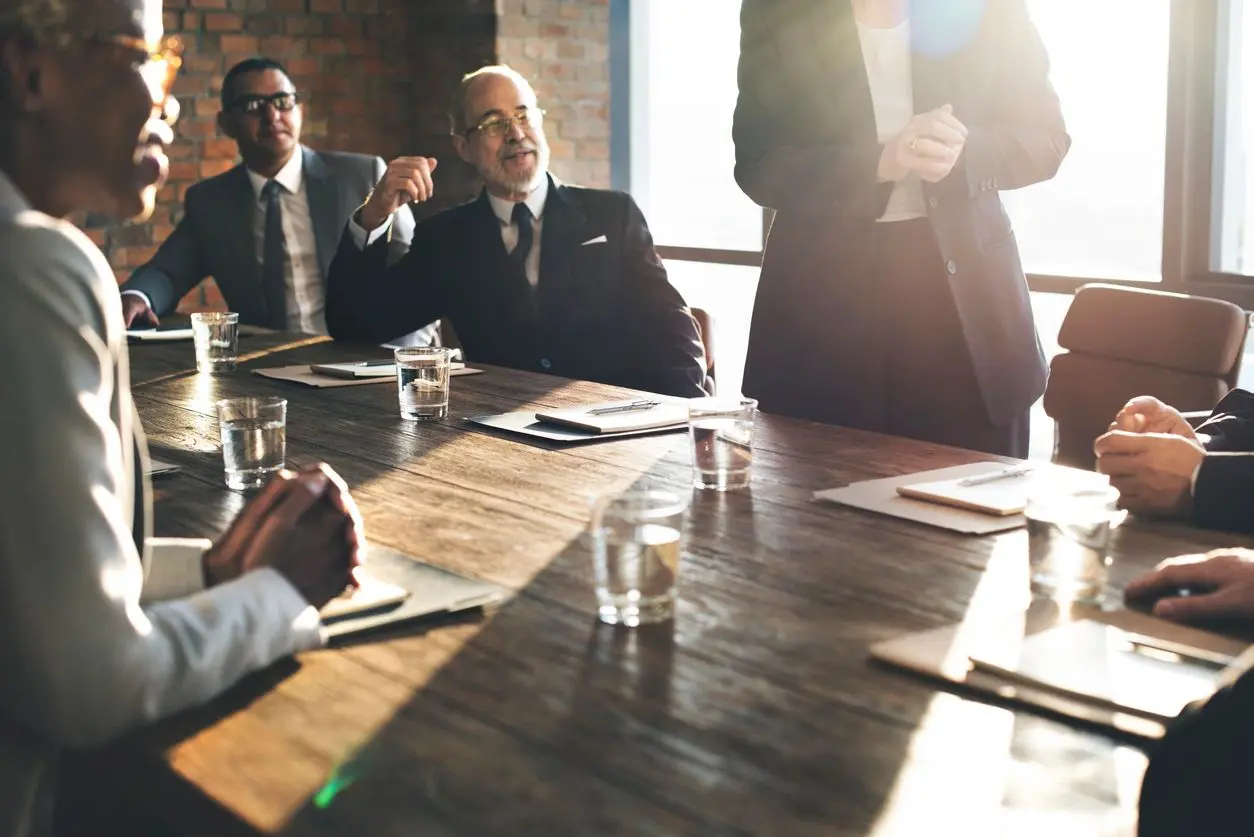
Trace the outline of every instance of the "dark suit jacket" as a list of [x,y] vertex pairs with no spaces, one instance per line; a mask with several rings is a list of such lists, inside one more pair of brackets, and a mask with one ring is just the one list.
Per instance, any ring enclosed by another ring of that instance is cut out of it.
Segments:
[[[857,364],[863,327],[910,329],[910,323],[862,323],[868,305],[842,279],[858,264],[870,224],[884,213],[893,185],[876,182],[880,153],[870,88],[849,0],[744,0],[741,12],[742,36],[734,130],[737,183],[758,204],[778,210],[766,250],[757,297],[745,377],[745,391],[760,398],[762,409],[824,420],[824,398],[842,397],[815,384],[838,376],[841,364]],[[1002,426],[1022,413],[1045,390],[1046,366],[1035,332],[1026,283],[1010,222],[997,193],[1052,178],[1070,146],[1057,98],[1047,79],[1047,55],[1021,0],[919,0],[912,4],[914,105],[917,114],[948,104],[971,132],[955,170],[939,185],[924,184],[924,195],[940,252],[936,282],[947,274],[990,420]]]
[[1254,830],[1250,805],[1250,761],[1254,748],[1254,671],[1244,675],[1231,687],[1217,692],[1202,707],[1184,712],[1151,754],[1141,791],[1138,836],[1143,837],[1248,837]]
[[478,199],[437,214],[417,225],[409,254],[388,269],[384,239],[361,251],[346,231],[328,276],[327,318],[329,332],[337,339],[377,341],[445,317],[452,322],[468,360],[682,396],[704,395],[703,349],[695,324],[680,294],[670,285],[641,211],[624,193],[567,186],[551,178],[540,238],[540,277],[534,294],[524,277],[510,271],[499,222],[484,192]]
[[1209,435],[1211,440],[1206,445],[1208,452],[1198,473],[1194,488],[1193,519],[1198,526],[1229,531],[1254,532],[1254,394],[1241,390],[1233,390],[1221,401],[1209,419],[1197,429],[1199,433]]
[[[155,312],[161,316],[173,310],[180,299],[206,277],[213,275],[231,311],[238,312],[242,322],[284,330],[287,322],[268,310],[254,234],[254,218],[258,202],[243,164],[188,189],[183,218],[149,263],[138,269],[120,290],[138,290],[147,295]],[[313,223],[320,271],[326,277],[342,232],[351,214],[363,203],[387,167],[379,157],[338,152],[318,152],[302,147],[305,187]],[[394,218],[394,234],[391,240],[392,258],[397,259],[406,251],[414,223],[407,207]]]

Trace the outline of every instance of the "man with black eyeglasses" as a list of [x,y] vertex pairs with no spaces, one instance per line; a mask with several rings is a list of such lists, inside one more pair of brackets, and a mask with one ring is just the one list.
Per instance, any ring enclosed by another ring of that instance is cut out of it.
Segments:
[[681,295],[671,285],[638,205],[625,193],[567,185],[547,172],[550,153],[535,92],[525,78],[506,66],[488,66],[466,76],[456,91],[450,112],[452,140],[458,155],[476,168],[486,187],[477,199],[429,217],[416,227],[409,253],[394,265],[388,265],[388,236],[399,208],[432,197],[435,159],[417,156],[397,158],[347,229],[328,277],[327,322],[333,338],[377,341],[446,317],[460,340],[468,360],[686,397],[705,395],[704,353],[697,327]]
[[[281,64],[268,58],[252,58],[235,65],[224,77],[218,125],[222,133],[237,143],[243,164],[188,189],[183,218],[149,263],[138,269],[122,287],[124,315],[129,328],[155,324],[206,276],[213,275],[231,311],[239,312],[241,322],[288,331],[327,334],[324,311],[325,278],[347,218],[363,202],[386,168],[379,157],[341,152],[317,152],[299,144],[304,114],[300,96]],[[396,212],[388,256],[395,260],[407,250],[413,226],[413,217],[406,206]],[[428,343],[427,333],[398,339],[405,343]]]

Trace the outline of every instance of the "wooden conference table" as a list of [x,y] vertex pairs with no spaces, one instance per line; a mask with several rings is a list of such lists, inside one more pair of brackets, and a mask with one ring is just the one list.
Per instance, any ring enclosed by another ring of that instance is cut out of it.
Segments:
[[[752,490],[722,495],[698,492],[688,517],[680,603],[674,624],[631,631],[597,624],[583,540],[590,496],[646,482],[684,489],[690,478],[687,439],[680,433],[553,451],[467,429],[464,416],[620,398],[615,388],[501,369],[453,380],[449,420],[419,425],[399,419],[394,384],[314,390],[258,378],[248,368],[371,357],[382,352],[278,334],[240,348],[261,355],[226,377],[169,372],[191,362],[187,343],[132,346],[136,398],[155,456],[184,466],[183,473],[156,483],[156,533],[213,536],[243,507],[243,497],[224,488],[214,400],[227,395],[283,393],[288,399],[288,462],[328,461],[352,484],[372,541],[515,589],[518,595],[489,617],[403,631],[369,643],[311,653],[251,678],[214,703],[136,734],[105,755],[117,791],[182,834],[403,835],[1057,835],[1113,835],[1132,822],[1145,757],[1134,748],[1039,717],[967,699],[867,660],[867,646],[898,635],[1022,607],[1023,590],[998,587],[1027,561],[1025,532],[973,538],[811,500],[814,489],[977,460],[971,452],[769,416],[759,417]],[[1121,531],[1113,574],[1120,584],[1169,555],[1252,541],[1168,524],[1132,522]]]

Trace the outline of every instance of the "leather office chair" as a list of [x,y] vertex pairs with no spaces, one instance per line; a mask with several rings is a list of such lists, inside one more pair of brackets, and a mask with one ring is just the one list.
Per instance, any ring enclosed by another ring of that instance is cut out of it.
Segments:
[[704,348],[706,370],[707,378],[712,389],[714,385],[715,373],[714,338],[713,339],[714,320],[708,312],[700,308],[690,308],[690,312],[696,323],[698,332]]
[[1065,351],[1053,359],[1044,400],[1045,412],[1056,421],[1054,460],[1060,464],[1092,469],[1096,461],[1091,447],[1129,398],[1150,394],[1183,411],[1209,411],[1236,383],[1249,324],[1247,314],[1237,305],[1213,299],[1091,283],[1078,290],[1059,332],[1059,344]]

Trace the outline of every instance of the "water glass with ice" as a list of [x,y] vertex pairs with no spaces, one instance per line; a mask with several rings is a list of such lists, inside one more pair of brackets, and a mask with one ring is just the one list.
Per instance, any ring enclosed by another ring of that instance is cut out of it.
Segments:
[[214,374],[236,370],[238,354],[238,314],[230,312],[213,312],[191,314],[191,320],[197,368],[199,372]]
[[419,421],[442,419],[448,415],[450,369],[452,350],[440,347],[402,347],[395,349],[400,415],[405,419]]
[[603,497],[594,503],[590,529],[595,589],[601,622],[630,626],[667,621],[673,617],[682,545],[683,520],[692,496],[671,491],[637,489],[620,495]]
[[689,401],[689,424],[693,463],[693,484],[695,488],[727,491],[749,486],[753,455],[752,442],[757,400],[749,398],[700,398]]
[[286,399],[277,397],[245,397],[224,399],[217,403],[224,460],[226,486],[236,490],[248,490],[260,487],[285,464]]
[[1124,513],[1118,510],[1119,491],[1111,486],[1077,487],[1056,486],[1043,488],[1029,496],[1025,509],[1029,543],[1029,558],[1032,593],[1042,597],[1091,603],[1100,601],[1108,580],[1110,561],[1109,550],[1113,531],[1123,519]]

